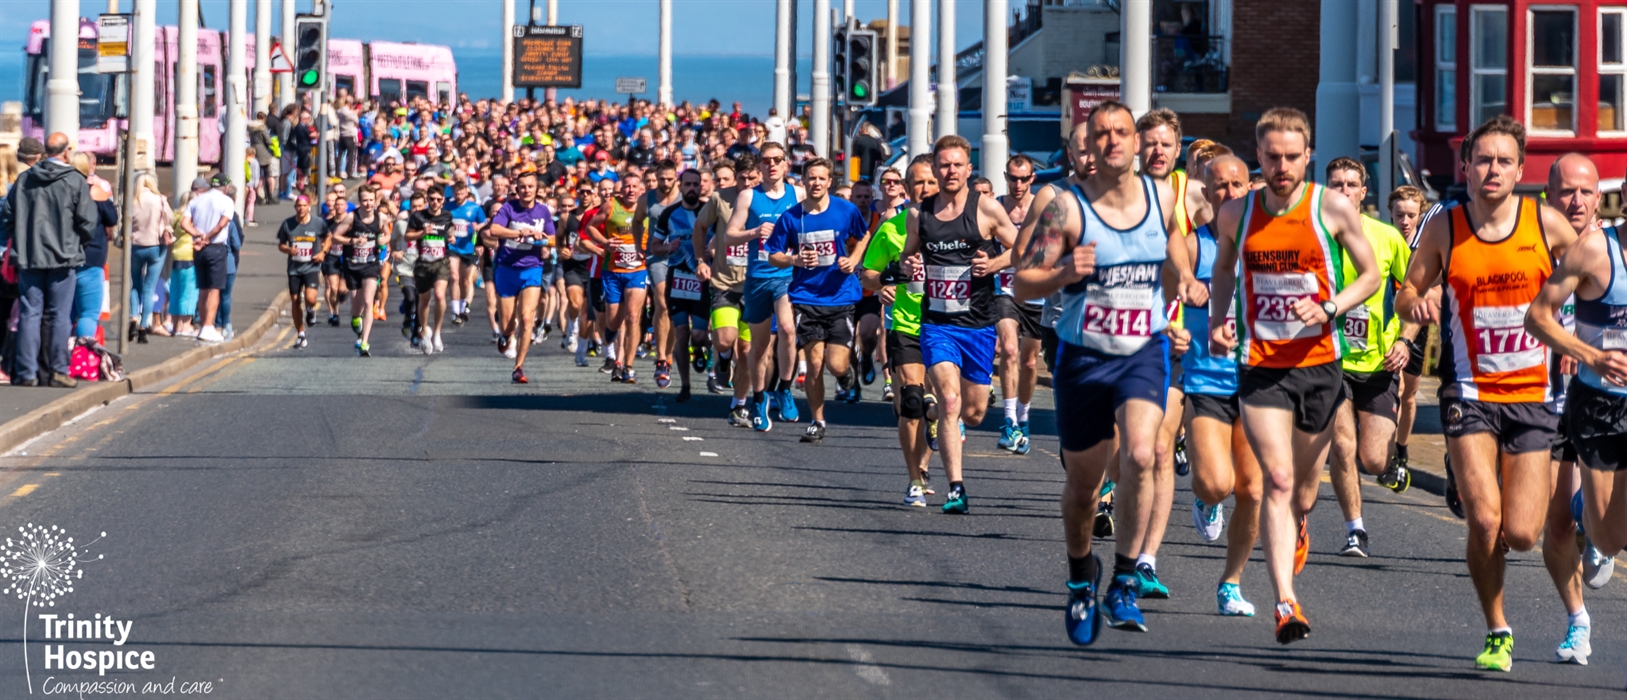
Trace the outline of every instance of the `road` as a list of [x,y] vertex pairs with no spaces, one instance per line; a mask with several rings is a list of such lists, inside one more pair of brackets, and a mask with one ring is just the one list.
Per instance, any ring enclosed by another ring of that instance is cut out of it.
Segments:
[[[273,332],[263,347],[119,401],[0,460],[0,528],[56,524],[100,555],[48,613],[133,620],[125,646],[58,640],[67,649],[152,651],[154,669],[105,676],[136,684],[204,682],[219,697],[873,697],[1304,696],[1357,697],[1618,696],[1627,659],[1623,581],[1591,595],[1595,656],[1587,668],[1548,664],[1565,618],[1536,552],[1514,556],[1507,579],[1510,614],[1518,639],[1514,673],[1489,676],[1470,667],[1484,634],[1462,558],[1463,527],[1432,494],[1366,488],[1373,559],[1338,558],[1343,526],[1327,486],[1313,519],[1313,557],[1297,585],[1316,633],[1288,649],[1274,643],[1269,612],[1248,620],[1217,617],[1213,593],[1224,550],[1196,538],[1184,478],[1159,568],[1174,598],[1145,603],[1150,633],[1107,631],[1093,648],[1070,646],[1061,625],[1065,567],[1056,499],[1061,485],[1048,396],[1042,390],[1035,414],[1036,450],[1025,458],[999,452],[989,425],[971,432],[968,475],[973,515],[953,517],[898,505],[905,485],[885,404],[834,405],[826,443],[802,446],[788,425],[764,434],[726,426],[722,396],[674,405],[671,390],[615,385],[593,369],[576,369],[553,341],[531,362],[533,384],[515,387],[479,324],[449,332],[445,355],[412,354],[392,323],[381,326],[373,359],[353,358],[349,331],[321,326],[305,351]],[[30,669],[20,659],[22,601],[7,596],[0,612],[0,696],[24,696],[25,683],[102,681],[93,671],[44,670],[43,624],[28,626]],[[1269,587],[1257,552],[1242,589],[1264,611],[1269,610]]]

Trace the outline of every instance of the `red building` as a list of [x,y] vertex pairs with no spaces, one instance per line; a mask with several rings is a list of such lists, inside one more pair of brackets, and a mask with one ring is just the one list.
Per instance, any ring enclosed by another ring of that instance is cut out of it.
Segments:
[[1567,2],[1539,2],[1528,0],[1417,0],[1418,52],[1418,124],[1413,136],[1419,147],[1419,166],[1461,182],[1456,153],[1462,136],[1493,115],[1507,113],[1522,122],[1529,132],[1523,183],[1533,185],[1544,183],[1550,163],[1565,152],[1580,151],[1595,160],[1609,189],[1619,188],[1627,163],[1627,34],[1627,0],[1571,0]]

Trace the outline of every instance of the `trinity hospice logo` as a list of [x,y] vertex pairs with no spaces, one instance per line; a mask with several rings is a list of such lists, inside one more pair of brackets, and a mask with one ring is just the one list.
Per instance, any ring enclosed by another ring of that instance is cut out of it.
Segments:
[[[27,628],[32,605],[39,604],[46,607],[54,607],[58,599],[74,591],[74,581],[84,578],[80,565],[88,556],[65,531],[56,526],[46,527],[30,523],[18,529],[17,539],[6,537],[4,550],[0,550],[0,576],[7,585],[0,594],[13,595],[25,602],[23,640],[26,678],[32,695],[31,667],[27,652]],[[52,636],[50,623],[57,615],[41,615],[52,619],[47,621],[47,637]],[[97,539],[83,545],[88,548],[107,535],[104,531]],[[98,613],[94,625],[99,627],[104,624]],[[127,634],[130,624],[126,622],[123,628]],[[47,667],[53,658],[47,653]],[[94,560],[101,560],[103,555],[97,554]],[[74,653],[82,658],[88,654]]]

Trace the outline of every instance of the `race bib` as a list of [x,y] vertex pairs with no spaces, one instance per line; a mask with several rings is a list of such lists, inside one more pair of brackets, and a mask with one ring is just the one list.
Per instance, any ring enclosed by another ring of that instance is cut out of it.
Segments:
[[1486,306],[1474,308],[1473,315],[1476,351],[1476,372],[1485,374],[1515,371],[1545,365],[1546,349],[1539,340],[1525,331],[1524,322],[1529,303],[1517,306]]
[[971,274],[971,266],[930,266],[925,266],[925,291],[929,309],[936,312],[954,314],[964,313],[970,310]]
[[1353,351],[1365,351],[1369,349],[1369,338],[1370,308],[1363,304],[1349,310],[1344,318],[1343,331],[1347,345]]
[[799,248],[803,251],[813,250],[817,257],[816,267],[826,267],[835,264],[837,256],[835,241],[835,232],[831,230],[820,230],[799,233]]
[[352,246],[352,250],[349,259],[352,267],[359,267],[373,262],[375,253],[376,245],[375,241],[367,239],[360,239],[357,243]]
[[629,244],[618,244],[611,245],[611,250],[613,257],[613,266],[625,269],[637,268],[640,262],[636,246]]
[[702,299],[703,284],[694,274],[673,268],[670,284],[670,292],[673,299],[698,301]]
[[749,261],[749,243],[738,244],[740,245],[727,246],[725,250],[725,261],[727,265],[734,267],[742,267],[747,265]]
[[1083,312],[1081,337],[1085,346],[1103,353],[1118,355],[1130,355],[1147,343],[1153,333],[1153,316],[1157,303],[1152,287],[1106,287],[1094,284],[1087,287]]
[[296,240],[292,242],[294,252],[292,258],[295,262],[305,263],[313,261],[315,240]]
[[470,221],[454,219],[453,226],[453,232],[455,239],[461,242],[470,237]]
[[1627,351],[1627,328],[1603,328],[1599,341],[1599,348],[1605,350]]
[[1251,329],[1254,336],[1263,341],[1286,341],[1319,337],[1323,332],[1323,324],[1309,325],[1304,324],[1293,311],[1294,305],[1301,299],[1317,300],[1319,294],[1317,280],[1313,273],[1253,273],[1250,278],[1253,306],[1251,310]]
[[905,285],[907,293],[921,295],[925,293],[926,271],[924,266],[918,264],[914,266],[910,281]]
[[1013,296],[1012,291],[1014,283],[1015,269],[1007,268],[996,273],[996,294],[1000,296]]
[[444,239],[435,239],[425,238],[420,240],[420,259],[426,262],[435,262],[444,258],[446,251],[446,244]]

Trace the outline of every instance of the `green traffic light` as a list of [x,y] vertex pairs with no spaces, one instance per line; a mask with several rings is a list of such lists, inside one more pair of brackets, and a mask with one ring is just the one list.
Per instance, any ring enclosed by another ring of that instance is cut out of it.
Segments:
[[854,97],[860,99],[864,99],[868,97],[868,91],[867,86],[861,83],[853,86],[852,91]]
[[300,84],[306,86],[314,86],[318,84],[319,80],[318,71],[312,70],[301,72],[300,80]]

